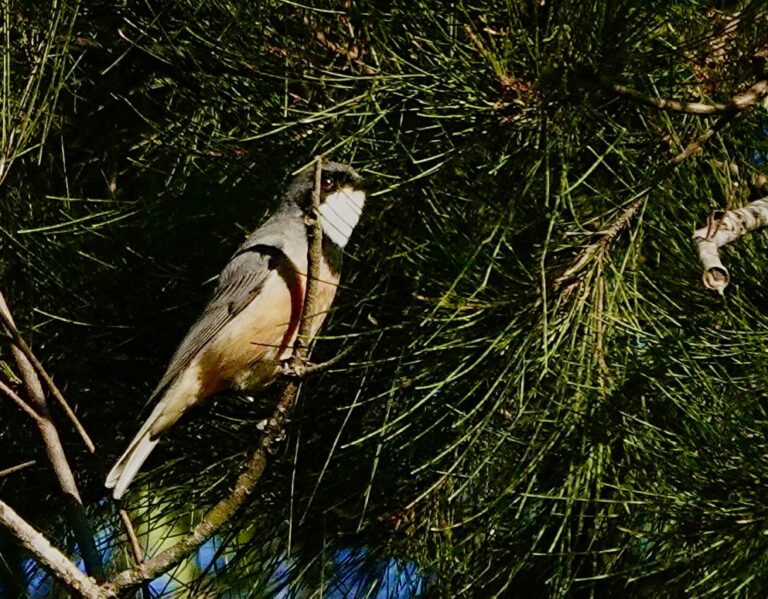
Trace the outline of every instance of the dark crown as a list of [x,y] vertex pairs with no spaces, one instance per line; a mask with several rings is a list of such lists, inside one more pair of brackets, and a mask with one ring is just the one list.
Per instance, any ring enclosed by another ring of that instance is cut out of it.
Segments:
[[[314,163],[307,167],[294,177],[290,184],[286,194],[287,199],[292,200],[304,208],[311,197],[311,193],[314,183],[314,176],[315,170]],[[344,183],[349,184],[356,189],[363,187],[363,178],[350,166],[346,164],[335,162],[324,162],[322,172],[323,178],[330,178],[339,186]]]

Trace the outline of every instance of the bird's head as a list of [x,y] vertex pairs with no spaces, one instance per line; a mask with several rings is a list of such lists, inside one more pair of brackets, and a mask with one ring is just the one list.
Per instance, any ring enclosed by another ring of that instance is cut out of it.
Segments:
[[[362,213],[366,197],[367,182],[349,165],[335,162],[323,162],[320,186],[320,216],[323,233],[328,239],[341,248],[345,247]],[[288,191],[288,198],[306,210],[311,205],[311,199],[314,186],[314,166],[309,166],[295,177]]]

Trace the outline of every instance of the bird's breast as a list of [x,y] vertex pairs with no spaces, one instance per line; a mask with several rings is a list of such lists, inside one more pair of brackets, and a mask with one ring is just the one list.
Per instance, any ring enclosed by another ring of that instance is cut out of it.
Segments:
[[[288,358],[291,354],[301,321],[306,283],[306,277],[290,260],[286,260],[270,274],[260,291],[249,304],[230,321],[201,353],[198,358],[199,362],[198,376],[203,396],[208,396],[225,389],[257,390],[269,384],[277,375],[280,362]],[[323,262],[319,277],[318,296],[318,311],[313,315],[308,315],[312,320],[311,336],[315,336],[322,324],[333,302],[340,278]]]

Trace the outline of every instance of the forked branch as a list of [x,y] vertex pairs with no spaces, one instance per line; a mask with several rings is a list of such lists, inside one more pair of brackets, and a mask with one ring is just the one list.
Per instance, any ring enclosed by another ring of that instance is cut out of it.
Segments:
[[9,506],[0,499],[0,524],[8,530],[35,558],[45,569],[53,574],[67,589],[81,597],[88,599],[102,599],[106,596],[94,580],[81,572],[69,558],[54,547],[50,543],[45,537],[31,526]]
[[[26,397],[25,401],[4,384],[1,390],[33,419],[39,430],[47,456],[62,492],[65,511],[81,551],[87,571],[98,579],[102,579],[102,562],[96,547],[92,527],[85,512],[80,494],[56,427],[51,415],[43,388],[37,373],[45,371],[18,333],[10,310],[1,291],[0,294],[0,330],[5,330],[13,339],[11,352],[17,366],[23,384]],[[49,384],[54,384],[48,376]]]

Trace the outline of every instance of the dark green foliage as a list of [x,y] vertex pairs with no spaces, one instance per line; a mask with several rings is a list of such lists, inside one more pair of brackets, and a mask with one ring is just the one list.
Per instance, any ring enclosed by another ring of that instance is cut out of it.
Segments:
[[[176,596],[220,596],[225,588],[261,596],[285,587],[300,597],[333,590],[333,575],[346,561],[375,580],[390,557],[417,564],[433,594],[483,596],[763,596],[767,589],[766,453],[764,240],[758,235],[725,252],[734,283],[722,301],[705,294],[690,236],[713,210],[741,204],[762,193],[751,181],[766,145],[763,107],[746,112],[677,170],[660,176],[663,165],[715,121],[657,111],[613,94],[609,85],[625,83],[653,96],[722,103],[754,82],[752,55],[768,43],[763,2],[646,1],[318,2],[181,1],[157,3],[129,0],[59,5],[62,32],[54,36],[55,55],[41,75],[58,89],[26,144],[35,149],[17,158],[0,190],[0,277],[22,329],[72,402],[100,448],[88,458],[62,417],[59,422],[93,519],[110,532],[117,521],[104,498],[103,475],[138,427],[144,403],[171,352],[212,291],[213,279],[238,243],[272,208],[289,174],[320,153],[349,162],[381,182],[345,257],[344,286],[314,358],[322,361],[354,342],[355,350],[339,367],[306,383],[285,443],[261,485],[261,493],[217,542],[228,567],[179,571]],[[196,413],[162,442],[128,501],[150,542],[188,530],[204,509],[226,492],[274,398],[267,393],[254,400],[226,396]],[[67,549],[72,540],[52,510],[58,492],[29,421],[2,399],[2,468],[35,457],[39,465],[0,480],[0,495]],[[650,186],[640,215],[573,277],[557,281],[584,249]],[[13,1],[3,12],[19,40],[47,26],[54,8]],[[34,63],[32,41],[9,52],[16,73],[5,90],[4,113],[10,115]],[[11,578],[18,562],[0,537],[2,578]],[[128,562],[122,539],[114,535],[113,572]]]

